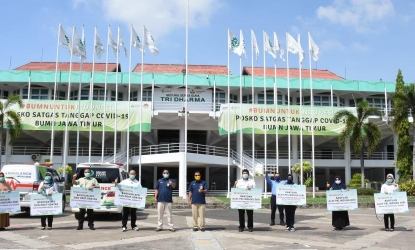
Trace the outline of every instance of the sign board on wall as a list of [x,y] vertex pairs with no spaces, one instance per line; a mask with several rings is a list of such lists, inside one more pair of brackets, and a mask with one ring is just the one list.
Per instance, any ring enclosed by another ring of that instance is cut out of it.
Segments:
[[[184,106],[186,99],[186,88],[180,88],[178,89],[174,88],[155,88],[154,91],[154,110],[170,110],[174,109],[181,110]],[[189,88],[187,96],[188,110],[207,111],[211,111],[213,110],[212,106],[213,104],[212,90],[201,89],[197,89]]]

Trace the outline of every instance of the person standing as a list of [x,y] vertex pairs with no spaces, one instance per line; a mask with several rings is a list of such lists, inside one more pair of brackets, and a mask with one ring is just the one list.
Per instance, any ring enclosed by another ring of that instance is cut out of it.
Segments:
[[[286,231],[290,231],[294,232],[295,230],[294,225],[295,217],[295,213],[297,206],[293,205],[284,205],[286,217]],[[296,184],[293,182],[293,176],[290,174],[288,174],[287,180],[285,184],[286,185],[292,185]]]
[[[92,190],[95,188],[100,188],[98,182],[95,178],[91,177],[91,171],[89,168],[85,168],[87,169],[84,169],[84,177],[81,178],[77,180],[77,174],[73,174],[72,184]],[[80,208],[79,211],[80,211],[78,219],[78,225],[77,230],[81,230],[83,229],[83,225],[85,218],[85,213],[87,213],[88,223],[88,225],[91,230],[95,230],[94,225],[94,210],[92,209],[84,209]]]
[[[9,213],[3,213],[5,214],[0,214],[0,231],[6,230],[5,229],[5,228],[10,226],[10,218]],[[0,192],[10,192],[13,190],[10,186],[5,180],[5,176],[3,172],[0,172]]]
[[[205,197],[206,193],[208,193],[208,187],[207,183],[203,180],[201,180],[201,175],[199,171],[195,171],[194,176],[195,180],[191,182],[188,188],[189,193],[188,200],[188,205],[192,207],[193,227],[193,231],[198,231],[199,228],[203,233],[205,230],[205,206],[206,202]],[[198,223],[198,218],[200,218],[200,223]]]
[[[334,228],[334,230],[341,230],[345,227],[350,225],[348,213],[347,209],[346,211],[333,211],[332,214],[332,225]],[[342,182],[341,177],[337,175],[330,189],[331,190],[345,190],[347,189],[345,183]]]
[[[248,230],[249,232],[253,232],[253,210],[251,209],[238,209],[239,217],[239,232],[243,232],[245,228],[245,212],[246,212],[248,219]],[[242,178],[236,181],[235,182],[233,187],[238,188],[250,190],[254,188],[255,188],[255,182],[253,179],[249,179],[249,171],[245,168],[242,172]]]
[[274,174],[274,179],[269,178],[269,171],[267,171],[266,174],[266,180],[267,182],[271,187],[272,194],[271,199],[271,221],[270,226],[276,225],[275,224],[275,218],[276,210],[278,207],[280,221],[280,225],[285,225],[284,218],[284,205],[278,205],[276,204],[276,200],[277,186],[285,183],[285,181],[281,181],[279,176],[279,172]]
[[167,221],[170,228],[168,229],[173,232],[176,231],[173,224],[172,211],[172,205],[173,201],[172,196],[172,191],[176,186],[175,180],[168,178],[170,177],[169,170],[165,169],[163,171],[163,178],[159,179],[156,184],[155,189],[155,196],[154,200],[157,202],[158,218],[158,225],[156,229],[157,233],[163,229],[163,216],[167,211]]
[[[38,193],[41,194],[49,195],[50,196],[55,193],[58,193],[58,189],[53,180],[52,175],[50,172],[46,172],[44,179],[40,184],[38,188]],[[46,218],[47,220],[48,228],[46,229],[50,230],[52,229],[53,217],[53,215],[44,215],[42,216],[41,217],[41,230],[45,230],[46,226]]]
[[[136,224],[137,215],[136,214],[137,208],[123,207],[122,218],[122,232],[126,232],[127,230],[127,224],[129,215],[131,212],[131,226],[132,230],[136,231],[140,231],[139,230]],[[140,188],[142,187],[140,182],[136,179],[136,171],[134,170],[130,170],[129,173],[129,178],[122,181],[119,185],[129,186]],[[118,184],[118,178],[116,178],[115,182],[115,186],[117,186]]]
[[[388,194],[390,194],[394,192],[398,192],[399,190],[398,184],[395,181],[393,174],[391,174],[391,173],[387,175],[386,182],[382,185],[381,189],[381,193]],[[392,214],[384,214],[384,221],[385,231],[389,231],[393,232],[394,231],[395,219],[393,212]],[[390,221],[390,229],[389,226],[389,219]]]

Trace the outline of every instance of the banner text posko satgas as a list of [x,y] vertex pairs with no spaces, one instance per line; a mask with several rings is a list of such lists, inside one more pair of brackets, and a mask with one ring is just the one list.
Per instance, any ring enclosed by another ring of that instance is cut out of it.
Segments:
[[291,134],[300,134],[301,129],[304,135],[310,135],[313,129],[315,135],[338,135],[343,129],[345,125],[343,120],[334,120],[333,118],[337,111],[345,109],[355,112],[356,108],[318,107],[313,107],[313,111],[309,105],[301,107],[297,105],[290,105],[290,109],[285,105],[279,105],[278,108],[274,105],[248,104],[222,104],[219,120],[219,131],[220,135],[228,134],[228,126],[230,134],[241,133],[252,134],[252,128],[255,134],[270,134],[288,134],[289,129]]
[[142,132],[151,132],[151,115],[152,111],[151,102],[142,102],[136,101],[132,102],[124,101],[112,102],[96,101],[90,102],[89,100],[77,101],[69,101],[69,106],[67,101],[61,100],[54,101],[52,100],[24,100],[22,109],[16,106],[12,108],[21,118],[22,125],[24,130],[51,130],[54,123],[54,130],[59,131],[64,131],[67,126],[69,131],[77,131],[79,126],[79,131],[89,131],[92,123],[92,131],[102,131],[103,127],[107,131],[114,131],[116,126],[117,131],[126,131],[130,126],[130,132],[139,132],[140,128],[140,113],[142,110],[141,121]]

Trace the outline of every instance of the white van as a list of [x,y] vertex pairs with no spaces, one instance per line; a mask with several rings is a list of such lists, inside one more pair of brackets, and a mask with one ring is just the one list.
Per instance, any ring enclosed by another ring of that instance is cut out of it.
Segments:
[[[117,214],[117,217],[121,217],[122,211],[122,207],[115,206],[114,202],[115,194],[115,179],[119,178],[118,179],[118,183],[127,178],[127,171],[123,167],[116,164],[110,163],[80,163],[76,168],[77,179],[78,178],[84,177],[84,169],[89,168],[91,171],[91,177],[96,178],[100,186],[101,192],[101,208],[93,211],[96,213],[106,213]],[[79,208],[72,208],[72,212],[74,212],[76,218],[78,218]]]
[[[28,212],[30,211],[30,195],[34,193],[37,194],[39,185],[44,179],[46,173],[49,172],[51,173],[53,180],[55,184],[58,188],[58,192],[63,194],[62,197],[62,204],[66,204],[65,187],[65,183],[64,178],[59,176],[56,170],[51,167],[43,166],[39,165],[39,163],[32,164],[7,164],[3,166],[1,170],[4,174],[6,180],[12,188],[12,189],[20,192],[20,199],[21,211]],[[62,205],[62,214],[65,209],[65,205]]]

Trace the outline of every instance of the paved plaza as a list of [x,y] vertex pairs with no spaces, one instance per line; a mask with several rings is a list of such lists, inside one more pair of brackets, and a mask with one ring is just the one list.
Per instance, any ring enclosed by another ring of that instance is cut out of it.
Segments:
[[174,224],[178,231],[172,232],[166,230],[155,232],[157,217],[157,210],[149,209],[138,213],[137,225],[141,229],[137,232],[130,229],[126,232],[121,232],[121,221],[110,219],[105,216],[96,216],[95,231],[89,230],[85,222],[86,229],[79,231],[75,230],[77,225],[74,215],[68,211],[62,216],[55,216],[53,230],[40,230],[40,219],[23,214],[16,214],[11,216],[11,226],[4,231],[0,231],[1,249],[150,249],[207,249],[211,250],[222,249],[352,249],[370,249],[374,250],[401,249],[414,249],[415,243],[415,219],[413,210],[408,214],[397,214],[395,232],[389,232],[383,231],[383,221],[377,221],[373,207],[349,212],[351,226],[342,231],[334,231],[331,225],[331,213],[324,209],[298,209],[296,215],[295,232],[286,232],[284,227],[279,225],[269,226],[270,218],[268,209],[254,212],[254,232],[238,232],[238,212],[230,209],[210,209],[206,211],[207,230],[203,232],[192,232],[191,213],[190,209],[174,210]]

